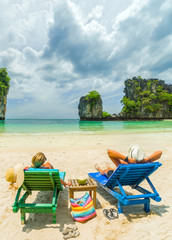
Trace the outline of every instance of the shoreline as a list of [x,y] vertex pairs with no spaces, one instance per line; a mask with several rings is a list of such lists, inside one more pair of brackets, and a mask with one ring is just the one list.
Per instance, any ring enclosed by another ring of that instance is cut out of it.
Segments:
[[172,129],[164,130],[165,129],[160,130],[156,129],[155,130],[151,129],[152,130],[148,130],[142,129],[144,130],[132,129],[115,130],[98,131],[88,131],[90,130],[82,131],[62,131],[51,133],[53,132],[41,132],[25,133],[27,132],[19,133],[21,132],[15,133],[9,133],[11,132],[4,133],[0,133],[0,137],[9,136],[35,136],[39,135],[41,136],[46,135],[44,136],[51,135],[53,136],[58,135],[82,135],[80,136],[89,135],[123,135],[130,134],[128,135],[137,134],[153,134],[151,133],[160,134],[168,134],[172,133]]
[[119,117],[115,118],[111,117],[109,118],[100,118],[84,119],[80,119],[81,122],[88,121],[98,121],[96,122],[103,121],[101,122],[106,121],[163,121],[167,120],[172,121],[172,118],[168,119],[170,118],[132,118],[134,119],[128,118],[117,118]]

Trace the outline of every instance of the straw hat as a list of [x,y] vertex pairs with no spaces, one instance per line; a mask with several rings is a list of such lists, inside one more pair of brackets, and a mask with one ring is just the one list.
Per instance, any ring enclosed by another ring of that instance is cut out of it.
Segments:
[[16,165],[12,168],[7,169],[6,174],[6,181],[13,183],[15,183],[17,188],[20,188],[22,185],[24,181],[24,172],[22,164],[18,164]]
[[128,157],[131,158],[136,159],[134,160],[140,161],[144,159],[145,155],[144,151],[142,147],[138,145],[133,145],[129,148],[128,153]]

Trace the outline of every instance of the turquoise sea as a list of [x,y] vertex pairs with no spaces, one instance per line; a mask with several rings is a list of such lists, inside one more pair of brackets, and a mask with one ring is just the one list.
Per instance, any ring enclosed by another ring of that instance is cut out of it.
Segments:
[[64,133],[62,132],[71,133],[69,132],[78,133],[88,132],[91,133],[111,133],[116,132],[121,133],[130,132],[128,133],[137,132],[172,132],[172,121],[168,120],[160,121],[102,121],[80,121],[76,119],[7,119],[0,122],[0,134],[20,134],[24,133],[28,134],[47,133]]

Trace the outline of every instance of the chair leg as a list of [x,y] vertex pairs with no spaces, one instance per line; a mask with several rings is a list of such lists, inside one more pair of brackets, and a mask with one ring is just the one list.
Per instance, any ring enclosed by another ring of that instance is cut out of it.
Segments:
[[94,190],[93,193],[93,201],[95,209],[96,209],[96,190]]
[[145,199],[147,200],[145,204],[144,205],[144,209],[146,213],[149,213],[150,211],[150,199]]
[[55,224],[56,224],[56,208],[53,208],[52,213],[53,211],[53,219],[52,223]]
[[121,213],[123,213],[123,209],[122,204],[119,200],[118,202],[118,211],[119,215]]
[[70,189],[69,190],[69,197],[73,199],[74,199],[74,191]]
[[25,223],[25,213],[23,213],[22,207],[20,211],[21,213],[21,224],[24,225]]

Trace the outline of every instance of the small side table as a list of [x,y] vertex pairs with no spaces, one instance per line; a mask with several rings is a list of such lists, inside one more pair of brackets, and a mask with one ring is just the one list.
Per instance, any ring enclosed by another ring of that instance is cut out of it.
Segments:
[[[88,178],[86,182],[86,185],[79,185],[78,181],[77,180],[79,179],[69,179],[68,182],[71,183],[71,186],[69,186],[69,197],[74,199],[74,192],[83,191],[89,191],[89,193],[93,200],[93,203],[96,210],[96,199],[97,185],[93,180],[93,179]],[[92,191],[93,193],[93,198],[92,195]]]

